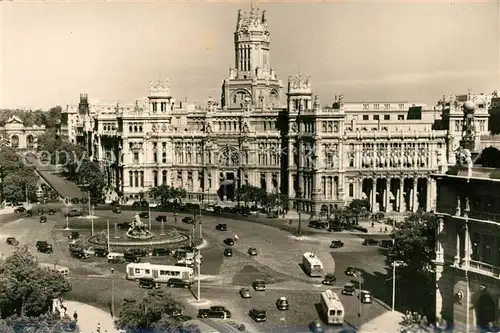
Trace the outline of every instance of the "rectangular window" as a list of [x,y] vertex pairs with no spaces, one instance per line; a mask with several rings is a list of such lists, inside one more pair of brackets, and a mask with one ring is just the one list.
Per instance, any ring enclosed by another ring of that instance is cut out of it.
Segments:
[[384,115],[384,120],[390,120],[390,115]]
[[167,163],[166,157],[166,153],[164,151],[162,154],[162,163]]
[[353,197],[354,195],[354,186],[351,182],[349,185],[349,197]]
[[404,110],[405,109],[405,105],[403,104],[399,104],[399,108],[400,110]]
[[133,156],[135,164],[136,163],[140,162],[139,161],[139,154],[138,152],[134,152]]
[[153,154],[153,160],[156,164],[157,160],[157,154],[155,151]]
[[404,118],[405,120],[404,115],[398,115],[398,120],[404,120]]
[[379,118],[379,115],[374,115],[373,118],[373,120],[377,120],[378,122]]
[[367,115],[363,115],[363,120],[369,120],[369,116]]
[[156,112],[157,110],[157,102],[153,102],[152,104],[152,108],[153,110],[151,111]]

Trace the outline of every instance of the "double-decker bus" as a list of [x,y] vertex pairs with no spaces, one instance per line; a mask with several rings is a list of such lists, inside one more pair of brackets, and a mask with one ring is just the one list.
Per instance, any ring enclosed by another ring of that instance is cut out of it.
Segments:
[[314,253],[310,252],[305,252],[303,255],[303,266],[305,271],[309,276],[314,277],[322,277],[324,269],[323,264],[321,261]]
[[327,290],[321,293],[321,308],[322,308],[326,323],[330,324],[341,325],[344,323],[344,307],[337,294],[331,290]]
[[153,264],[149,263],[129,263],[126,267],[126,278],[129,280],[135,280],[141,278],[148,277],[152,278],[157,282],[166,283],[172,278],[180,279],[184,282],[193,283],[193,276],[194,272],[193,268],[180,266],[160,265]]

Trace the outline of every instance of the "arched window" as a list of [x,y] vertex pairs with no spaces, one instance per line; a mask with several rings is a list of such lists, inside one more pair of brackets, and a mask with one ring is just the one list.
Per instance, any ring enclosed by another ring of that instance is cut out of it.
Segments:
[[17,135],[13,135],[11,138],[11,144],[12,148],[18,148],[19,146],[19,137]]
[[134,132],[137,132],[138,129],[137,126],[134,126]]
[[133,128],[130,124],[129,128],[129,132],[132,132],[133,130]]
[[133,172],[131,171],[129,171],[129,186],[132,187],[133,187],[134,181],[133,176]]
[[167,184],[167,172],[168,171],[164,170],[162,172],[162,182],[163,184]]
[[31,134],[27,136],[27,147],[29,150],[33,150],[34,148],[34,141],[35,141],[33,136]]

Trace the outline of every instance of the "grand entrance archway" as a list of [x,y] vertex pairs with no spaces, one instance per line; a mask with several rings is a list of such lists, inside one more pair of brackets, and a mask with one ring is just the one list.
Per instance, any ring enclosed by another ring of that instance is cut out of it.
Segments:
[[490,323],[494,323],[496,321],[495,312],[495,302],[491,296],[486,292],[482,292],[477,301],[476,307],[476,325],[482,330],[488,330]]
[[233,201],[235,200],[237,184],[236,172],[228,171],[229,172],[223,171],[225,172],[220,172],[220,186],[217,193],[220,200],[225,201]]

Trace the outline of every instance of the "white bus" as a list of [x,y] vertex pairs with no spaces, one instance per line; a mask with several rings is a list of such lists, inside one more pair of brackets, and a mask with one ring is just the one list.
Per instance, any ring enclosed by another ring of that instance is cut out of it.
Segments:
[[69,276],[69,268],[66,268],[68,267],[58,265],[46,263],[38,263],[39,267],[45,270],[51,271],[53,272],[57,272],[61,274],[66,277]]
[[193,278],[194,270],[189,267],[177,266],[163,265],[159,265],[148,263],[129,263],[126,267],[126,278],[129,280],[135,280],[139,278],[149,277],[153,278],[156,282],[162,282],[166,283],[169,279],[173,278],[177,278],[189,283],[193,283]]
[[342,325],[344,322],[344,307],[337,294],[331,290],[327,290],[321,293],[321,307],[325,316],[326,323],[331,324]]
[[304,269],[307,274],[312,277],[322,277],[324,268],[322,263],[321,261],[314,253],[310,252],[305,252],[303,255],[303,263]]

